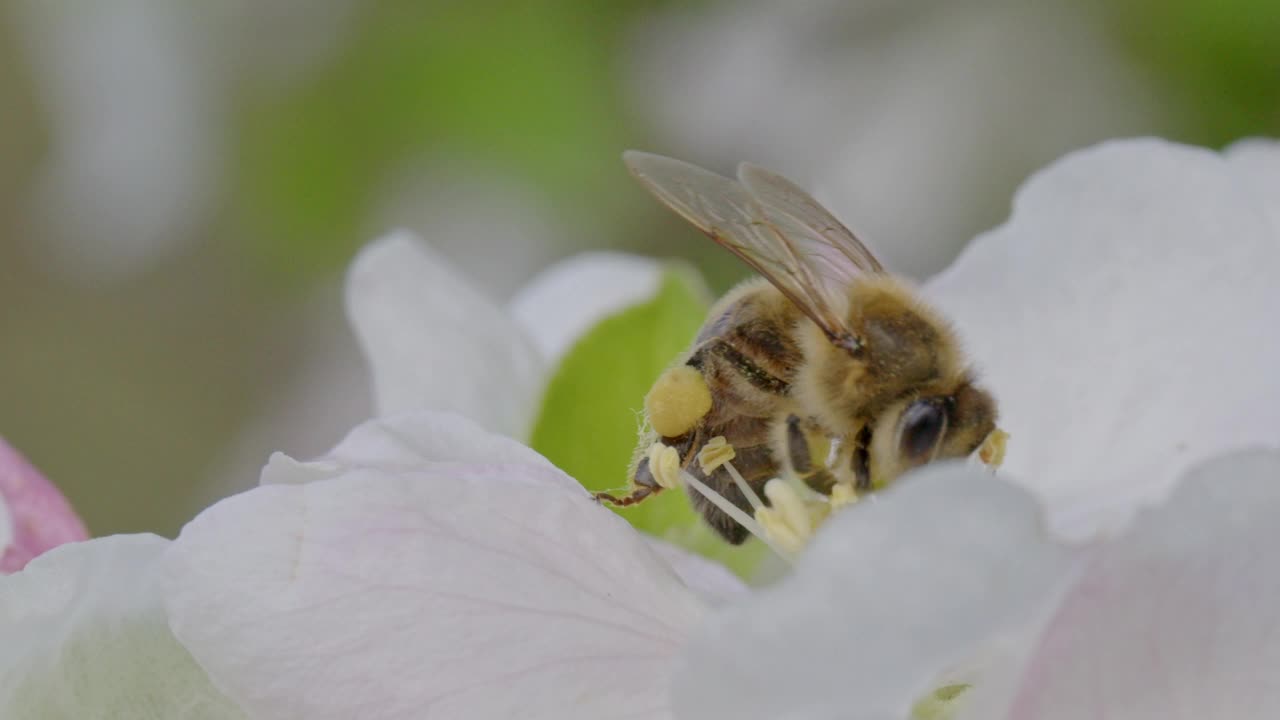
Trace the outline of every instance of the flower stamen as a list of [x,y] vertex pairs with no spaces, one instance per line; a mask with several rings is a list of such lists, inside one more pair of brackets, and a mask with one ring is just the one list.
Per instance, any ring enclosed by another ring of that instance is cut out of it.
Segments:
[[1000,467],[1004,460],[1006,452],[1009,433],[997,427],[986,437],[977,452],[980,460],[994,471]]
[[653,443],[648,450],[649,467],[650,471],[658,485],[667,489],[671,489],[679,487],[681,483],[681,475],[686,474],[681,470],[679,454],[675,448],[659,443]]
[[855,503],[860,499],[852,483],[838,482],[832,487],[831,494],[827,497],[832,510],[836,510]]
[[770,507],[757,508],[755,514],[756,519],[764,529],[776,542],[794,553],[799,552],[807,543],[813,532],[814,519],[809,507],[793,486],[781,479],[774,479],[765,484],[765,494],[770,502]]
[[712,438],[705,443],[699,451],[698,461],[704,476],[710,477],[713,472],[721,466],[733,460],[736,456],[736,451],[723,435],[719,435]]
[[764,500],[732,463],[737,451],[723,436],[716,436],[705,443],[698,453],[699,467],[705,477],[723,468],[752,509],[750,514],[694,475],[682,469],[678,450],[662,443],[654,443],[648,450],[649,469],[656,483],[665,489],[684,485],[691,488],[767,545],[782,558],[789,561],[806,545],[816,530],[833,511],[856,502],[859,496],[851,483],[839,482],[833,486],[829,495],[819,493],[797,478],[773,478],[764,485]]
[[748,501],[751,504],[753,512],[757,512],[766,506],[764,502],[732,464],[725,462],[725,469],[734,481],[735,485]]
[[790,562],[794,559],[793,553],[775,542],[769,534],[753,518],[722,495],[688,472],[681,471],[680,476],[687,486],[692,488],[723,512],[728,515],[767,545],[780,557]]

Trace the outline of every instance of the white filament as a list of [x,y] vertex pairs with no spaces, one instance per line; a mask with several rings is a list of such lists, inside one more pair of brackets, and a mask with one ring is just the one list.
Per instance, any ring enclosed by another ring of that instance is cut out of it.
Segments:
[[749,515],[720,494],[687,472],[682,472],[682,478],[686,485],[697,491],[710,502],[744,527],[753,535],[763,542],[780,557],[790,563],[794,560],[794,555],[774,542],[759,524]]

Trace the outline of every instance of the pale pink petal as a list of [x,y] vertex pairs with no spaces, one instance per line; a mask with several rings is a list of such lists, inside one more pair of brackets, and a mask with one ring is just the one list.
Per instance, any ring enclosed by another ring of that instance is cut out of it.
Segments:
[[347,312],[370,366],[378,415],[388,415],[417,410],[453,411],[468,416],[489,430],[522,439],[530,430],[543,380],[542,356],[506,312],[473,286],[419,238],[406,231],[396,231],[362,249],[347,274]]
[[[355,428],[336,446],[326,454],[312,461],[300,462],[282,453],[274,453],[261,473],[260,484],[305,482],[338,476],[350,469],[374,467],[386,470],[412,470],[439,463],[526,464],[550,469],[554,467],[547,459],[523,444],[504,436],[486,431],[470,419],[448,412],[422,411],[369,420]],[[581,486],[573,479],[560,473],[561,482],[568,488],[580,490]]]
[[1050,611],[1072,564],[1072,553],[1051,541],[1043,526],[1040,509],[1026,493],[973,468],[944,464],[927,467],[880,495],[870,497],[832,518],[800,557],[792,575],[713,614],[694,637],[675,676],[672,703],[680,720],[824,720],[905,718],[913,704],[958,665],[1000,650]]
[[546,358],[553,363],[587,330],[605,317],[651,298],[658,291],[662,278],[662,264],[648,258],[609,252],[593,252],[575,255],[542,271],[517,293],[509,305],[510,312]]
[[1136,506],[1158,502],[1186,468],[1221,452],[1277,442],[1280,416],[1280,332],[1275,331],[1280,303],[1280,230],[1277,222],[1275,177],[1280,146],[1263,144],[1240,148],[1228,155],[1152,140],[1111,142],[1069,155],[1032,177],[1017,194],[1009,222],[977,239],[948,271],[928,282],[927,293],[956,322],[984,380],[999,400],[1003,426],[1011,433],[1004,471],[1043,497],[1055,511],[1057,529],[1077,537],[1120,526]]
[[723,604],[739,598],[748,592],[748,588],[739,577],[724,566],[658,538],[646,536],[649,547],[671,567],[688,588],[696,592],[703,600],[713,604]]
[[1280,238],[1280,192],[1276,192],[1280,184],[1280,140],[1257,138],[1251,138],[1234,143],[1224,151],[1226,159],[1241,182],[1241,190],[1268,213],[1274,234]]
[[21,570],[34,557],[60,544],[87,539],[87,529],[58,489],[37,470],[14,448],[0,437],[0,574]]
[[704,606],[623,520],[595,503],[584,490],[568,491],[556,470],[530,465],[438,465],[419,471],[350,470],[339,477],[300,484],[267,485],[216,504],[185,527],[166,560],[168,607],[174,632],[220,688],[256,718],[320,720],[424,718],[591,720],[668,717],[667,672]]
[[1275,560],[1280,537],[1280,451],[1252,451],[1219,458],[1192,472],[1164,506],[1145,512],[1126,535],[1098,552],[1080,584],[1072,591],[1043,639],[1009,718],[1016,720],[1253,720],[1280,716],[1280,564]]

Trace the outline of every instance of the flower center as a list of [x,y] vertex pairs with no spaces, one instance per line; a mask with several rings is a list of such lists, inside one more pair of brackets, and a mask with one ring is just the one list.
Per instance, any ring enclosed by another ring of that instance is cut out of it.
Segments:
[[806,545],[816,530],[834,510],[856,502],[858,496],[851,483],[836,483],[829,495],[824,495],[811,489],[796,477],[785,476],[769,480],[763,488],[768,504],[756,492],[731,462],[736,455],[735,449],[720,435],[707,442],[699,452],[698,461],[705,477],[722,468],[752,507],[752,514],[744,510],[692,474],[681,468],[679,455],[674,448],[656,442],[648,451],[650,470],[659,486],[673,488],[683,484],[697,492],[767,545],[781,557],[789,561]]
[[[717,436],[706,442],[699,452],[697,460],[704,476],[711,477],[714,472],[723,469],[752,508],[751,514],[681,467],[680,455],[675,448],[659,443],[652,444],[648,450],[649,468],[659,486],[670,489],[683,485],[693,489],[790,563],[808,543],[818,528],[837,510],[857,502],[860,497],[851,482],[835,482],[828,495],[811,488],[800,478],[788,472],[767,481],[763,487],[766,503],[733,465],[736,452],[723,436]],[[997,428],[986,437],[976,453],[979,460],[994,471],[1003,461],[1009,434]]]

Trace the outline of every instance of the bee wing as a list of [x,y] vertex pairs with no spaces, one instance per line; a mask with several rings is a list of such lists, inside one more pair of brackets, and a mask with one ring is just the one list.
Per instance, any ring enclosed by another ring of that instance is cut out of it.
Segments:
[[797,253],[813,258],[807,262],[824,268],[825,273],[836,276],[847,285],[853,281],[859,271],[875,274],[884,273],[883,267],[871,252],[855,235],[809,194],[791,181],[764,168],[748,163],[741,163],[738,168],[738,179],[765,209],[772,221],[790,237]]
[[[769,209],[741,183],[682,161],[638,151],[627,151],[624,160],[631,172],[662,202],[744,261],[765,277],[818,325],[834,343],[854,351],[861,343],[843,320],[848,285],[860,270],[843,253],[831,253],[830,243],[814,236],[814,231],[789,213],[777,208]],[[827,247],[824,254],[819,246]]]

